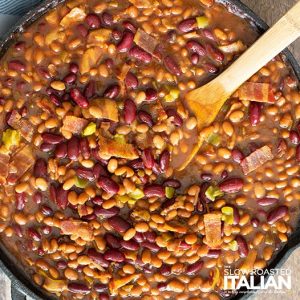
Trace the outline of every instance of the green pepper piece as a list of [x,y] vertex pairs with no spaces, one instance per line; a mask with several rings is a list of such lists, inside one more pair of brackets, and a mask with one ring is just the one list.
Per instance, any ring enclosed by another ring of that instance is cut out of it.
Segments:
[[225,194],[217,187],[212,185],[210,186],[209,186],[205,193],[205,195],[209,200],[214,201],[215,201],[216,198],[219,197],[223,196]]
[[89,123],[85,129],[83,131],[82,135],[84,136],[88,136],[93,135],[96,131],[96,124],[94,122],[90,122],[92,123]]

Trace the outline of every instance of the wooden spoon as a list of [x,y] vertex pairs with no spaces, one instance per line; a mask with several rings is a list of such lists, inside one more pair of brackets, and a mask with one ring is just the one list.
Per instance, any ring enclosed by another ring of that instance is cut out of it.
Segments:
[[[189,108],[195,115],[197,119],[199,131],[208,126],[213,122],[225,102],[241,85],[265,65],[273,58],[300,36],[300,1],[289,11],[230,66],[220,75],[205,85],[186,94],[185,100]],[[178,169],[180,171],[186,168],[195,156],[205,140],[205,135],[199,135],[198,140],[192,151]]]

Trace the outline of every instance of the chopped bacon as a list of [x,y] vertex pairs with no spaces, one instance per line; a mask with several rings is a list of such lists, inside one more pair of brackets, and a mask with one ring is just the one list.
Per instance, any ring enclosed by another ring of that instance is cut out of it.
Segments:
[[37,99],[37,101],[36,102],[38,107],[44,111],[50,114],[54,114],[55,112],[55,106],[52,102],[51,103],[49,99],[45,98],[40,98],[42,99]]
[[140,274],[131,274],[133,275],[128,275],[119,279],[113,278],[110,280],[109,285],[110,294],[113,296],[116,295],[119,290],[123,287],[129,283],[133,281],[135,281],[142,275]]
[[25,139],[29,142],[32,140],[34,132],[34,126],[27,120],[22,118],[20,114],[15,110],[13,110],[8,120],[8,124],[13,128],[16,130],[18,130]]
[[119,120],[118,109],[117,102],[113,100],[109,99],[96,99],[92,101],[91,100],[89,108],[89,112],[94,118],[98,118],[110,120],[116,122],[120,121]]
[[204,222],[205,232],[206,244],[211,248],[216,249],[220,248],[221,244],[222,244],[221,229],[221,223],[222,213],[220,212],[212,212],[204,215]]
[[90,45],[88,46],[97,46],[102,47],[104,42],[106,42],[109,40],[112,30],[110,29],[101,28],[101,29],[91,31],[88,36],[88,41],[86,42]]
[[251,154],[242,160],[241,165],[244,174],[246,175],[255,170],[261,166],[268,161],[273,159],[274,157],[271,150],[269,146],[264,146],[260,148],[251,153]]
[[120,143],[120,142],[113,139],[109,139],[102,136],[100,136],[99,139],[99,153],[100,157],[107,158],[113,157],[128,159],[130,160],[137,159],[139,156],[136,150],[132,144],[126,143]]
[[79,237],[85,241],[89,241],[93,240],[93,229],[89,226],[90,225],[86,222],[75,220],[63,220],[65,221],[61,221],[60,225],[61,233],[67,235],[72,235],[75,239],[79,238]]
[[62,20],[61,19],[60,25],[64,27],[68,27],[74,23],[78,22],[82,22],[85,19],[86,15],[85,11],[83,9],[76,7],[74,7],[67,15],[66,14]]
[[144,31],[140,29],[139,28],[135,35],[134,40],[134,41],[139,47],[143,49],[147,52],[153,55],[158,44],[158,41],[153,37]]
[[82,133],[83,129],[87,126],[88,122],[86,119],[80,118],[73,116],[65,116],[65,117],[63,120],[63,125],[62,130],[65,130],[70,132],[74,134],[78,134]]
[[80,68],[80,72],[81,74],[85,74],[89,72],[92,68],[96,67],[96,65],[100,59],[103,53],[101,48],[99,47],[91,47],[86,50],[81,57],[79,68]]
[[271,85],[267,83],[266,83],[245,82],[238,90],[238,96],[240,100],[244,100],[269,103],[274,103],[275,101],[275,97]]
[[8,155],[4,153],[0,153],[0,185],[4,185],[6,183],[6,179],[8,175],[8,171],[9,159],[10,159],[9,155]]

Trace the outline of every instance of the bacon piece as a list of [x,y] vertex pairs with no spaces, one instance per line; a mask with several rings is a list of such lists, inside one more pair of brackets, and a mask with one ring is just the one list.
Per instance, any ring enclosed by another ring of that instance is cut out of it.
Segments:
[[112,32],[112,30],[110,29],[101,28],[101,29],[91,31],[88,36],[88,41],[86,42],[90,45],[88,46],[97,46],[102,47],[104,42],[107,42],[109,39]]
[[18,130],[25,139],[29,142],[32,140],[34,132],[34,128],[32,124],[27,120],[22,118],[20,114],[15,110],[13,110],[8,120],[8,124],[13,128],[16,130]]
[[275,97],[271,85],[267,83],[263,83],[245,82],[238,90],[238,96],[240,100],[244,100],[269,103],[274,103],[275,101]]
[[81,118],[80,118],[73,116],[67,116],[63,119],[63,123],[62,130],[65,130],[70,132],[74,134],[78,134],[82,133],[83,129],[87,126],[88,122],[88,120]]
[[83,9],[76,7],[75,7],[61,20],[60,25],[64,27],[68,27],[74,23],[78,22],[82,22],[85,19],[86,15],[85,11]]
[[85,241],[92,241],[93,239],[93,229],[89,226],[90,225],[86,222],[75,220],[63,220],[65,221],[61,221],[60,225],[61,233],[67,235],[71,235],[75,239],[79,238],[79,237]]
[[134,38],[134,42],[141,48],[147,52],[153,55],[158,44],[158,41],[153,37],[144,31],[139,28],[136,33]]
[[102,55],[102,49],[99,47],[91,47],[84,52],[81,58],[80,64],[79,66],[81,75],[89,72],[92,68],[96,67],[97,62],[99,61]]
[[26,145],[15,154],[14,155],[9,165],[9,173],[13,175],[16,180],[23,176],[25,172],[27,172],[34,164],[35,160],[34,151],[31,145]]
[[128,275],[119,279],[113,278],[111,279],[109,283],[109,287],[110,293],[112,296],[117,295],[117,292],[123,287],[129,283],[133,281],[133,282],[137,280],[141,275],[142,274],[131,274],[133,275]]
[[118,107],[116,101],[109,99],[96,99],[92,101],[91,100],[89,108],[89,112],[94,118],[98,118],[110,120],[115,122],[119,122]]
[[44,111],[50,114],[54,114],[55,112],[55,107],[53,103],[48,99],[46,98],[40,98],[42,99],[37,99],[37,101],[36,102],[38,107]]
[[6,179],[8,175],[8,171],[9,159],[10,159],[9,155],[8,155],[4,153],[0,153],[0,185],[4,185],[6,183]]
[[242,160],[241,165],[244,174],[246,175],[255,170],[261,166],[268,161],[273,159],[274,157],[271,150],[269,146],[264,146],[260,148],[251,153],[251,154]]
[[222,244],[221,231],[221,223],[222,213],[220,212],[212,212],[204,215],[204,222],[205,232],[206,244],[211,248],[216,249],[220,248],[221,244]]

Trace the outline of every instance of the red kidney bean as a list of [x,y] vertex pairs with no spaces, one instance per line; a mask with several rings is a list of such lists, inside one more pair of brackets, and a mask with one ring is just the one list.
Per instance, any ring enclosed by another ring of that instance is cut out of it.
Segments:
[[167,109],[166,112],[169,118],[172,117],[173,117],[173,122],[176,126],[181,127],[183,124],[183,120],[180,116],[175,109],[171,108],[169,109]]
[[37,242],[41,240],[41,238],[42,238],[40,233],[36,230],[33,228],[28,228],[28,231],[27,232],[30,238],[31,237],[34,241],[38,241]]
[[145,196],[150,198],[151,197],[165,197],[165,192],[164,188],[160,185],[156,184],[152,184],[145,187],[144,188],[144,192]]
[[56,191],[57,193],[55,186],[52,184],[51,183],[49,189],[50,199],[54,202],[56,202]]
[[67,207],[68,203],[68,191],[66,191],[61,187],[60,189],[59,187],[56,193],[56,204],[57,204],[59,208],[64,209]]
[[93,214],[87,214],[89,215],[82,216],[82,220],[87,221],[91,221],[96,219],[98,217],[96,215],[92,213]]
[[152,169],[154,165],[155,162],[154,159],[152,152],[152,149],[151,148],[148,148],[144,149],[144,150],[142,154],[142,158],[144,165],[145,168]]
[[146,240],[145,235],[144,237],[143,233],[139,232],[136,232],[135,236],[133,238],[136,242],[140,243]]
[[257,203],[261,206],[267,206],[276,204],[278,201],[278,199],[277,198],[265,197],[264,198],[257,200]]
[[112,217],[107,220],[109,224],[113,229],[119,233],[123,233],[127,231],[127,230],[131,228],[131,225],[125,220],[121,217],[117,216],[113,216],[115,217]]
[[109,218],[115,216],[119,214],[120,210],[118,207],[113,207],[109,209],[105,209],[101,207],[95,207],[94,212],[97,216],[100,216],[104,218]]
[[112,234],[108,233],[105,236],[105,238],[107,245],[111,248],[119,249],[121,246],[121,244],[118,238]]
[[66,269],[68,265],[67,266],[67,262],[63,261],[58,261],[56,264],[57,268],[61,270],[62,270]]
[[182,73],[181,69],[175,60],[170,56],[166,56],[164,59],[164,64],[166,68],[171,74],[175,75],[180,76]]
[[94,165],[93,170],[93,174],[95,179],[97,180],[100,176],[104,176],[109,177],[109,173],[108,172],[101,164],[98,163]]
[[199,43],[195,41],[191,40],[192,41],[187,42],[186,46],[188,50],[189,50],[193,52],[198,55],[198,59],[199,61],[199,57],[206,55],[206,49]]
[[102,200],[101,196],[95,196],[95,197],[91,199],[91,203],[92,202],[97,205],[99,205],[99,206],[103,204],[103,198]]
[[231,153],[232,159],[239,164],[241,163],[244,158],[245,158],[243,154],[240,150],[236,149],[233,149]]
[[45,205],[42,205],[41,208],[41,212],[46,216],[52,216],[53,214],[53,210],[49,207]]
[[83,108],[87,108],[89,105],[89,103],[87,99],[83,95],[79,89],[75,88],[74,88],[70,90],[70,95],[72,99],[79,107]]
[[23,41],[19,41],[21,42],[17,42],[14,47],[16,47],[14,48],[18,51],[24,51],[25,49],[26,43]]
[[69,70],[71,73],[77,74],[79,71],[79,67],[76,63],[72,62],[74,63],[70,63]]
[[21,211],[22,210],[23,210],[25,206],[25,202],[27,202],[27,197],[25,193],[23,192],[21,193],[17,193],[15,194],[16,200],[16,209]]
[[137,29],[136,28],[132,23],[128,21],[124,21],[122,24],[123,27],[130,31],[134,33],[136,33]]
[[189,18],[191,19],[186,19],[182,21],[178,24],[178,28],[181,32],[186,33],[197,29],[197,23],[195,18]]
[[224,179],[228,177],[228,172],[229,171],[225,170],[221,173],[221,179]]
[[56,145],[61,143],[62,141],[63,143],[64,137],[62,136],[57,134],[47,133],[43,133],[41,136],[44,142],[47,143]]
[[215,38],[212,32],[208,29],[203,29],[202,32],[203,36],[207,38],[208,39],[215,41]]
[[136,159],[132,161],[129,162],[129,166],[134,169],[136,170],[141,169],[145,168],[144,167],[144,164],[142,160],[143,159],[137,158],[139,159]]
[[96,89],[96,82],[93,80],[91,80],[86,86],[84,90],[84,95],[87,99],[91,98],[95,95]]
[[114,65],[114,61],[110,58],[107,58],[105,61],[106,66],[110,69],[112,69]]
[[33,200],[36,204],[40,204],[42,202],[43,196],[41,192],[35,192],[32,199],[33,199]]
[[300,146],[299,144],[296,148],[296,159],[299,163],[300,161]]
[[45,160],[41,158],[39,158],[35,163],[33,171],[33,173],[36,178],[41,177],[46,177],[47,175],[47,164]]
[[127,124],[131,124],[135,121],[136,117],[136,112],[137,108],[135,103],[134,101],[130,99],[126,99],[124,103],[124,119]]
[[125,53],[129,51],[133,44],[134,36],[134,34],[133,33],[129,31],[125,31],[121,40],[117,46],[117,50],[122,53]]
[[198,54],[194,53],[191,55],[191,61],[193,65],[197,65],[199,62],[200,58]]
[[20,225],[16,224],[15,224],[13,225],[12,226],[12,227],[16,235],[21,238],[23,237],[22,229]]
[[242,236],[238,235],[237,237],[236,235],[236,241],[238,245],[238,250],[240,257],[247,257],[249,252],[248,246],[246,241],[245,240]]
[[78,294],[84,294],[82,295],[88,294],[90,293],[90,289],[84,284],[80,283],[70,282],[67,287],[70,292]]
[[40,150],[44,152],[50,152],[54,150],[55,146],[55,145],[47,143],[42,143],[40,146]]
[[37,70],[40,75],[44,78],[46,79],[50,79],[51,77],[50,73],[44,68],[38,68]]
[[244,183],[242,179],[238,178],[230,178],[232,179],[228,179],[219,184],[219,186],[220,190],[226,193],[235,193],[240,191],[243,187]]
[[240,215],[239,211],[235,206],[231,206],[233,209],[233,223],[234,225],[238,225],[240,221]]
[[204,173],[202,174],[201,174],[200,178],[205,181],[211,181],[213,177],[210,173]]
[[90,158],[90,151],[89,142],[87,138],[82,138],[79,143],[80,145],[80,151],[84,159],[86,159],[86,160]]
[[162,291],[166,291],[168,287],[168,283],[166,282],[162,282],[157,284],[157,289],[162,292]]
[[148,241],[145,241],[141,243],[141,246],[150,250],[154,252],[156,252],[160,250],[160,248],[156,243],[152,243]]
[[276,208],[269,212],[267,217],[267,221],[269,224],[273,224],[277,222],[279,220],[283,218],[288,214],[288,210],[287,206],[280,206]]
[[208,54],[212,59],[220,63],[221,63],[224,61],[224,57],[225,58],[223,53],[216,48],[210,44],[206,44],[205,47]]
[[55,105],[58,106],[60,106],[61,103],[58,97],[59,96],[54,95],[56,94],[51,94],[49,97],[51,102]]
[[203,66],[204,70],[209,73],[214,74],[218,72],[218,68],[214,65],[210,63],[204,63]]
[[163,264],[159,270],[162,275],[167,276],[171,275],[171,266],[166,264]]
[[69,84],[73,84],[76,80],[77,78],[75,74],[73,73],[69,73],[71,74],[66,75],[63,80],[65,83]]
[[72,136],[72,138],[68,141],[67,146],[67,152],[68,158],[75,161],[79,159],[78,158],[80,153],[79,141],[78,137],[74,136]]
[[214,258],[218,258],[220,256],[221,252],[221,250],[219,249],[210,249],[207,254],[207,257]]
[[166,37],[167,41],[170,43],[174,43],[176,40],[176,32],[175,30],[171,30],[167,32]]
[[188,275],[195,275],[197,273],[203,268],[204,262],[200,260],[201,261],[198,261],[188,266],[185,273]]
[[292,144],[298,145],[300,142],[300,136],[298,132],[294,130],[291,130],[289,136],[291,143],[294,143]]
[[78,167],[76,171],[76,175],[82,178],[86,179],[90,181],[93,181],[95,179],[94,176],[93,171],[89,169],[81,167]]
[[152,59],[152,55],[147,52],[141,48],[137,46],[135,46],[129,50],[129,56],[132,58],[134,58],[144,63],[150,63]]
[[106,192],[111,194],[115,194],[118,193],[119,189],[119,185],[114,181],[110,178],[105,176],[100,176],[98,181],[98,185]]
[[106,291],[108,289],[107,285],[99,283],[97,283],[93,285],[94,290],[99,293]]
[[43,226],[42,225],[41,230],[44,235],[49,235],[52,231],[52,227],[51,227],[47,225]]
[[249,116],[250,122],[252,126],[256,126],[259,123],[261,114],[261,105],[259,103],[255,102],[251,102],[249,108]]
[[251,223],[253,226],[253,227],[257,228],[258,227],[260,223],[258,219],[257,218],[253,218],[252,220],[251,218]]
[[123,253],[118,250],[114,249],[110,249],[106,251],[104,255],[104,258],[108,261],[118,262],[121,263],[125,261],[125,257]]
[[107,98],[113,99],[117,97],[119,95],[120,91],[120,86],[118,85],[113,85],[109,87],[108,87],[104,93],[104,97],[109,97]]
[[158,96],[158,94],[156,90],[152,88],[147,88],[145,92],[146,96],[146,100],[149,101],[153,101],[157,100]]
[[107,268],[109,265],[108,261],[105,259],[103,254],[96,251],[97,250],[93,248],[89,248],[87,252],[87,256],[95,262],[105,268]]
[[106,12],[103,12],[101,16],[101,20],[103,25],[105,26],[109,26],[113,25],[114,19],[113,21],[113,17],[110,13]]
[[133,240],[126,241],[122,240],[121,243],[121,245],[124,249],[132,251],[137,251],[140,247],[138,243],[139,242],[137,242]]
[[58,145],[57,145],[55,149],[55,157],[58,158],[62,159],[67,157],[67,143],[62,143]]
[[167,187],[172,187],[176,189],[180,188],[181,187],[181,183],[178,180],[174,179],[168,179],[164,181],[163,184],[164,187],[169,186]]
[[112,32],[112,36],[115,41],[117,41],[121,40],[122,36],[122,32],[116,29],[115,28]]
[[154,175],[155,173],[158,177],[161,173],[162,175],[162,170],[160,168],[159,164],[156,162],[155,161],[153,168],[152,168]]
[[146,124],[150,127],[152,127],[154,123],[151,115],[145,111],[142,110],[138,112],[138,117],[139,121],[140,121]]
[[77,30],[79,33],[83,38],[87,37],[87,36],[89,32],[87,28],[84,26],[86,25],[80,24],[76,27],[77,29]]
[[98,296],[98,299],[101,300],[109,300],[110,298],[108,294],[104,293],[100,293]]
[[151,231],[148,231],[144,233],[144,238],[145,236],[146,240],[152,243],[155,243],[157,236],[157,234],[153,231],[149,232]]
[[128,89],[136,89],[138,87],[138,83],[139,83],[137,78],[132,72],[128,72],[125,79],[125,84]]
[[24,72],[25,70],[25,64],[18,60],[12,60],[8,63],[8,67],[11,71],[12,70],[19,72]]
[[88,14],[85,20],[85,21],[90,28],[95,29],[99,28],[101,24],[101,21],[98,15],[91,13],[92,14]]
[[161,155],[159,161],[160,168],[162,171],[166,171],[168,169],[170,161],[170,152],[168,150],[164,150]]
[[256,214],[258,218],[264,218],[262,219],[267,218],[267,212],[263,211],[265,210],[260,209],[256,212],[258,213]]

